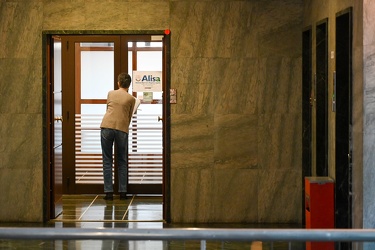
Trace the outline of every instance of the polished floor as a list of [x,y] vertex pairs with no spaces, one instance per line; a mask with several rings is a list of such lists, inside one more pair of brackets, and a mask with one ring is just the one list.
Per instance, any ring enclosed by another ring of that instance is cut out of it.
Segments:
[[[1,227],[23,227],[87,228],[134,228],[151,229],[174,228],[198,227],[205,228],[298,228],[298,225],[277,225],[221,224],[189,225],[167,224],[163,222],[162,203],[162,198],[157,196],[151,197],[132,196],[125,200],[121,200],[115,196],[113,201],[105,201],[102,195],[69,195],[63,197],[63,213],[55,219],[43,224],[24,224],[0,223]],[[91,250],[100,249],[132,249],[130,250],[147,249],[157,250],[166,249],[201,249],[201,243],[198,241],[153,241],[87,240],[58,240],[54,241],[32,240],[4,240],[0,239],[0,249],[87,249]],[[260,250],[272,249],[277,250],[291,249],[296,250],[305,249],[305,244],[296,242],[232,242],[206,241],[206,249],[220,249],[235,250],[239,249]]]

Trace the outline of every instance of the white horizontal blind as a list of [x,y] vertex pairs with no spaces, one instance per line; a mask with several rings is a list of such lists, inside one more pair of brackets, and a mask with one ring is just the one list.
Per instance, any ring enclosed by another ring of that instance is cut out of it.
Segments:
[[75,150],[76,154],[75,159],[75,179],[77,184],[103,184],[102,156],[100,138],[100,125],[103,115],[87,114],[76,114],[75,125]]
[[137,114],[133,116],[129,132],[129,184],[162,184],[162,122],[158,121],[158,117],[153,114]]
[[[129,130],[129,158],[128,168],[129,184],[162,184],[162,123],[158,121],[158,116],[147,114],[138,114],[133,117]],[[75,180],[77,184],[103,184],[102,161],[102,157],[100,141],[100,123],[104,114],[76,114],[75,125]]]

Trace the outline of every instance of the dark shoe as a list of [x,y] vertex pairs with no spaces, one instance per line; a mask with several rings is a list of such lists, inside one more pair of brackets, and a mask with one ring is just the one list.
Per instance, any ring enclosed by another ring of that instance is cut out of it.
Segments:
[[111,200],[112,202],[113,198],[113,193],[106,193],[105,197],[102,199],[107,200]]
[[120,194],[120,200],[126,200],[127,198],[126,194],[127,193],[123,192],[121,193]]

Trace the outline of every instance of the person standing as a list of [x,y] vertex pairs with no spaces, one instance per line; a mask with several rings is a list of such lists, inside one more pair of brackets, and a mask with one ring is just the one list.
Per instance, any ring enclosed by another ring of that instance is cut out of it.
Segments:
[[100,126],[101,130],[101,143],[103,162],[103,169],[105,200],[113,200],[112,164],[113,160],[113,147],[114,143],[116,146],[114,154],[118,164],[118,176],[119,185],[118,190],[120,194],[120,199],[126,199],[127,187],[128,150],[128,137],[129,127],[132,116],[135,103],[135,99],[132,95],[128,93],[131,81],[130,75],[126,73],[122,73],[118,75],[118,89],[109,91],[107,97],[107,109]]

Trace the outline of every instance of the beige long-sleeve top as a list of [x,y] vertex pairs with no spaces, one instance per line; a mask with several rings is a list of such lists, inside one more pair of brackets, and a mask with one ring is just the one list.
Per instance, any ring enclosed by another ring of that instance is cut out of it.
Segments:
[[100,127],[103,128],[107,128],[119,130],[128,133],[130,123],[132,116],[135,103],[135,98],[131,95],[124,89],[120,88],[121,89],[113,90],[109,91],[107,97],[107,108]]

